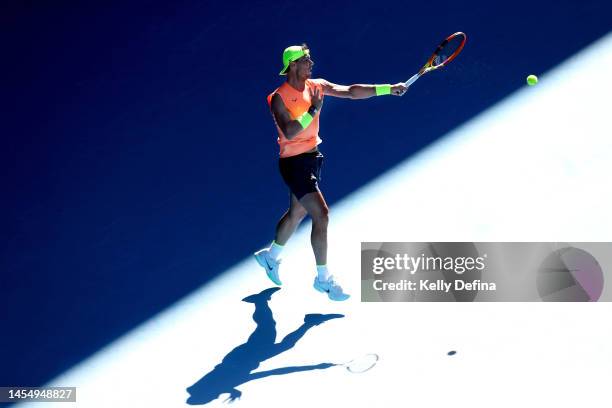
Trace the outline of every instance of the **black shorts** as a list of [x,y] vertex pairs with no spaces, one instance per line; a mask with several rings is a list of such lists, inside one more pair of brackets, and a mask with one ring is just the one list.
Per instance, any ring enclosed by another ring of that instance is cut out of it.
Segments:
[[319,191],[319,183],[321,179],[321,168],[323,160],[323,155],[318,151],[315,152],[305,153],[294,156],[279,159],[279,169],[284,181],[292,193],[296,196],[298,200],[308,193]]

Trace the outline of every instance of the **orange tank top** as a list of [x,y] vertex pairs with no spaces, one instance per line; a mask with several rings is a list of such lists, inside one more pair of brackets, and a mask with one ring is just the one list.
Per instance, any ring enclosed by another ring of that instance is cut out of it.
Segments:
[[[268,105],[271,107],[272,98],[275,93],[279,94],[284,104],[291,116],[294,120],[306,112],[307,112],[311,105],[310,91],[318,88],[322,99],[323,97],[323,92],[321,84],[316,80],[306,80],[304,89],[301,93],[286,82],[284,83],[267,97]],[[319,111],[314,117],[309,126],[296,135],[290,140],[286,138],[282,131],[274,119],[278,134],[278,141],[280,148],[280,158],[294,156],[306,152],[314,148],[323,141],[319,137]]]

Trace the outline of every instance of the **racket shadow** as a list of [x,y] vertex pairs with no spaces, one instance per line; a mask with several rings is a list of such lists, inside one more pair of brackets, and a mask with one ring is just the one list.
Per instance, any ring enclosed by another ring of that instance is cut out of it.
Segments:
[[330,320],[345,317],[340,314],[308,314],[304,316],[304,322],[295,330],[283,338],[279,343],[275,343],[276,337],[276,323],[268,303],[274,293],[281,289],[277,287],[272,287],[242,299],[242,301],[254,304],[255,308],[253,319],[257,325],[255,329],[246,342],[236,347],[225,356],[221,363],[195,383],[186,389],[190,396],[185,403],[192,405],[204,405],[216,399],[223,394],[230,394],[226,401],[231,402],[241,397],[243,393],[236,388],[250,381],[259,379],[274,375],[281,375],[312,370],[326,369],[336,365],[331,363],[323,363],[312,365],[283,367],[267,371],[253,372],[264,361],[289,350],[313,327]]

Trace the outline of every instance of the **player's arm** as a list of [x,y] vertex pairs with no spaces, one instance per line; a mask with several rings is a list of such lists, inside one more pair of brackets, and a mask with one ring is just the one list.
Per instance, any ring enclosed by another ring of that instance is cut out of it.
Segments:
[[308,111],[298,118],[293,119],[283,102],[279,94],[274,94],[271,103],[271,109],[277,124],[287,139],[290,140],[305,129],[310,123],[320,108],[322,100],[317,89],[314,93],[311,93],[311,100],[312,104],[308,110]]
[[342,98],[357,99],[365,99],[370,97],[388,94],[399,96],[403,95],[407,89],[402,82],[394,85],[355,84],[351,85],[338,85],[325,80],[320,80],[324,95]]

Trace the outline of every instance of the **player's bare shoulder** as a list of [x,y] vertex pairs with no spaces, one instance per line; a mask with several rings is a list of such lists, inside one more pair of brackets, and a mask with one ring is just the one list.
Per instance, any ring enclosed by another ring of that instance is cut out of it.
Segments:
[[332,84],[328,81],[322,78],[314,78],[310,80],[313,82],[311,83],[313,83],[320,86],[322,91],[325,93],[325,91],[331,88],[333,84]]

